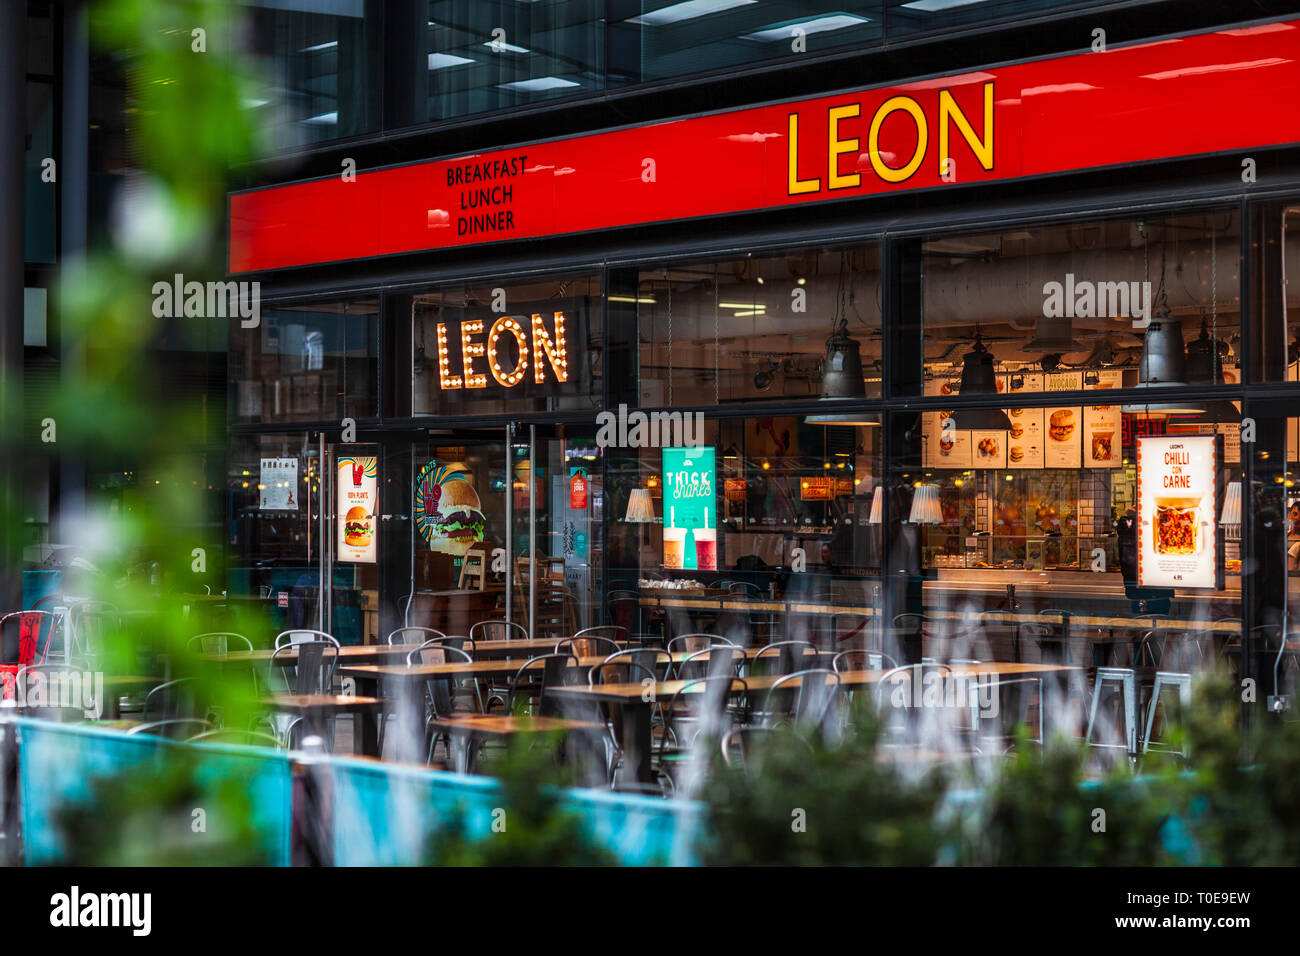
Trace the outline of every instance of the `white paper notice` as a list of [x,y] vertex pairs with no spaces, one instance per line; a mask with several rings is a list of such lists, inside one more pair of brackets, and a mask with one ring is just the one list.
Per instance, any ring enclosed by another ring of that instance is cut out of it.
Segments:
[[1138,581],[1141,586],[1162,587],[1211,588],[1217,587],[1218,547],[1216,528],[1218,505],[1216,494],[1217,453],[1215,436],[1154,436],[1137,438],[1138,517]]
[[259,479],[260,499],[259,510],[290,511],[298,511],[298,458],[261,458],[260,463],[260,472]]

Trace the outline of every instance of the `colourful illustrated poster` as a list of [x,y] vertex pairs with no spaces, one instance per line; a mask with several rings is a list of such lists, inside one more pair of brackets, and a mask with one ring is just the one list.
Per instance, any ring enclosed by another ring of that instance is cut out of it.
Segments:
[[711,447],[663,448],[663,566],[668,569],[717,570],[717,534],[715,449]]
[[462,470],[430,461],[417,473],[414,491],[414,518],[417,530],[426,540],[433,551],[459,556],[465,555],[473,545],[482,541],[485,533],[485,517],[481,510],[481,502],[467,474]]
[[1137,443],[1138,525],[1138,584],[1150,587],[1214,588],[1218,586],[1218,554],[1216,477],[1218,465],[1217,436],[1140,437]]
[[338,526],[337,560],[341,562],[360,563],[375,563],[377,558],[375,531],[375,516],[378,510],[377,493],[377,457],[340,457],[337,461],[336,479]]

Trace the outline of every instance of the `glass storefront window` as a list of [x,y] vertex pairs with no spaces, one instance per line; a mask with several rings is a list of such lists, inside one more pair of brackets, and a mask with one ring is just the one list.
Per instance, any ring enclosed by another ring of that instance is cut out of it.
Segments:
[[[633,310],[639,327],[640,403],[644,407],[706,405],[822,398],[831,378],[840,381],[835,397],[879,397],[881,382],[880,248],[873,244],[842,248],[816,247],[732,259],[654,264],[640,269],[634,288],[610,288],[611,315]],[[829,351],[827,342],[842,325],[847,338],[842,350]],[[827,375],[837,362],[847,362]]]
[[800,416],[701,420],[700,433],[686,437],[700,444],[680,445],[680,433],[660,437],[661,446],[612,450],[607,467],[610,613],[626,626],[667,639],[687,634],[710,633],[747,645],[779,640],[812,640],[840,650],[863,646],[879,595],[882,531],[879,497],[880,428],[878,415],[857,414],[828,425]]
[[604,85],[604,3],[597,0],[543,0],[527,3],[468,0],[429,0],[426,30],[427,121],[439,120],[599,91]]
[[603,339],[602,281],[599,273],[496,286],[489,283],[443,287],[409,298],[412,332],[413,410],[416,415],[454,415],[598,408],[601,402]]
[[378,341],[378,298],[371,296],[345,300],[263,308],[259,326],[252,329],[241,329],[235,319],[231,326],[230,376],[235,420],[270,421],[308,421],[370,418],[377,415]]
[[610,3],[611,82],[635,83],[675,77],[703,71],[753,65],[846,46],[877,44],[882,34],[881,0],[862,2],[806,2],[797,4],[759,0],[634,0]]
[[[923,393],[933,396],[1028,393],[1134,387],[1144,382],[1158,387],[1234,385],[1242,381],[1239,217],[1235,209],[1225,208],[1172,216],[1012,228],[993,233],[937,236],[921,242],[921,322],[905,328],[903,355],[923,367]],[[916,393],[915,379],[902,391]]]
[[382,81],[380,54],[382,4],[369,0],[322,0],[313,4],[255,3],[251,11],[248,34],[271,76],[273,87],[245,104],[252,111],[274,110],[268,121],[277,150],[373,132],[380,128],[380,96]]
[[[999,428],[991,418],[972,430],[959,414],[945,433],[954,439],[947,450],[929,434],[923,420],[940,412],[895,416],[891,426],[898,441],[889,476],[893,534],[886,566],[894,572],[893,613],[908,617],[915,648],[936,659],[1048,660],[1086,666],[1111,660],[1124,667],[1139,661],[1177,671],[1215,666],[1227,641],[1240,639],[1242,610],[1243,441],[1238,403],[1203,399],[1167,403],[1029,407],[1009,410]],[[1013,456],[1021,430],[1051,446],[1045,457]]]

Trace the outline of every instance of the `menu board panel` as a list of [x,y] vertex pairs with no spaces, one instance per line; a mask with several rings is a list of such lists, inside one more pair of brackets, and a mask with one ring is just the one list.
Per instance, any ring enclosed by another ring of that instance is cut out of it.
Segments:
[[1044,450],[1043,409],[1010,408],[1006,411],[1012,426],[1008,434],[1008,465],[1017,468],[1043,468]]
[[1137,438],[1138,525],[1138,583],[1147,587],[1219,588],[1220,584],[1220,551],[1217,531],[1218,507],[1216,480],[1218,465],[1218,440],[1216,436],[1150,436]]
[[993,431],[978,430],[970,432],[973,449],[974,468],[1005,468],[1007,463],[1007,438],[1008,432],[999,430]]
[[[924,439],[923,452],[923,466],[933,468],[967,469],[972,467],[972,433],[954,428],[947,431],[943,428],[943,422],[954,414],[951,410],[926,412],[923,416]],[[959,392],[960,379],[929,380],[925,387],[926,395],[949,396]]]
[[1081,426],[1080,422],[1082,411],[1081,407],[1050,407],[1043,410],[1045,422],[1046,440],[1044,446],[1044,468],[1081,468]]

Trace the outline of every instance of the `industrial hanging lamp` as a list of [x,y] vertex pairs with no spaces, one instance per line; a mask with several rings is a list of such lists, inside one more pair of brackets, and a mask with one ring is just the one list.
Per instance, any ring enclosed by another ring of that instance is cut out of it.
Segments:
[[[1201,331],[1197,339],[1188,344],[1186,351],[1186,365],[1187,379],[1190,384],[1215,386],[1224,384],[1223,363],[1230,351],[1228,345],[1217,337],[1217,245],[1215,232],[1211,228],[1211,314],[1208,320],[1203,314]],[[1204,418],[1212,422],[1235,422],[1240,420],[1240,413],[1236,405],[1227,400],[1215,399],[1204,403]]]
[[[1159,389],[1186,385],[1187,380],[1186,359],[1181,322],[1173,316],[1168,305],[1165,277],[1165,243],[1161,245],[1161,275],[1155,311],[1146,328],[1139,368],[1139,389]],[[1123,412],[1158,419],[1173,414],[1201,414],[1204,409],[1196,403],[1157,403],[1123,406]],[[1144,261],[1146,233],[1143,228],[1144,248]]]
[[[866,399],[866,394],[859,343],[848,333],[847,300],[846,284],[852,282],[847,265],[847,255],[842,252],[838,300],[831,334],[826,343],[826,355],[822,365],[821,400],[838,401],[849,399]],[[842,414],[809,416],[806,421],[810,424],[853,426],[878,423],[867,420],[873,416]]]
[[[997,396],[996,379],[993,355],[983,344],[977,327],[974,349],[963,357],[963,365],[959,393],[963,397],[970,396]],[[953,413],[954,427],[958,430],[996,430],[1007,431],[1012,427],[1010,420],[1001,408],[972,408],[958,410]]]

